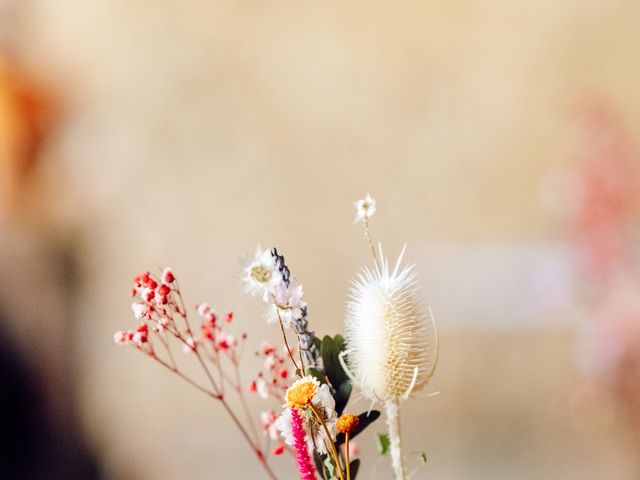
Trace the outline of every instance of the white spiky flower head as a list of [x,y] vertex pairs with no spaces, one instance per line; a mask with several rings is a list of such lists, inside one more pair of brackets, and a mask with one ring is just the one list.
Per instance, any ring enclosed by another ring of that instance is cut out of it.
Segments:
[[349,369],[366,397],[373,401],[379,401],[406,399],[411,394],[425,387],[434,372],[437,361],[437,334],[431,316],[426,314],[420,300],[416,273],[413,265],[401,267],[404,248],[392,272],[379,246],[379,261],[374,268],[363,268],[353,282],[346,310],[346,334]]

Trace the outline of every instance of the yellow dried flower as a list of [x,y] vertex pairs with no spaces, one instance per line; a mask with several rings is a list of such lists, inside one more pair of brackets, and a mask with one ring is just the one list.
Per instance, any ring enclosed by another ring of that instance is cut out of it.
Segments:
[[357,416],[350,414],[343,414],[338,418],[337,423],[337,429],[338,433],[351,434],[357,427],[359,423],[359,419]]
[[309,405],[320,386],[319,380],[311,376],[307,376],[296,381],[292,386],[287,389],[285,396],[286,406],[292,408],[298,409]]

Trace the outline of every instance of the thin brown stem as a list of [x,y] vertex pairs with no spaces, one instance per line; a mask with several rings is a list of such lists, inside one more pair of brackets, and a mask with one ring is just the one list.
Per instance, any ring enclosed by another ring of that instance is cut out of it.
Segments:
[[214,348],[211,348],[211,354],[207,348],[207,353],[204,358],[210,363],[215,366],[218,370],[221,378],[221,382],[225,381],[234,386],[234,380],[221,368],[217,368],[220,361],[220,357]]
[[[255,440],[255,442],[258,446],[259,442],[259,438],[256,427],[247,404],[242,387],[239,369],[238,364],[234,361],[234,367],[236,382],[236,391],[240,399],[242,407],[244,411],[246,418]],[[268,451],[268,447],[267,449],[264,451]]]
[[[276,479],[275,475],[269,466],[263,453],[258,443],[253,441],[247,431],[226,401],[222,394],[218,394],[216,397],[221,403],[236,425],[265,469],[270,478]],[[216,383],[210,371],[206,365],[197,347],[193,350],[209,381],[216,392],[220,392],[221,390]],[[192,337],[192,331],[189,322],[187,313],[184,304],[180,289],[176,280],[176,293],[182,309],[181,315],[184,319],[188,334]]]
[[266,460],[265,456],[261,449],[259,445],[254,444],[246,430],[241,423],[226,401],[224,399],[220,399],[221,403],[232,419],[236,425],[240,430],[242,434],[251,447],[258,459],[270,478],[274,480],[278,480],[271,468],[268,464]]
[[223,397],[211,391],[197,383],[177,369],[173,367],[152,353],[148,355],[154,360],[167,369],[181,378],[192,386],[208,396],[221,402],[224,408],[238,428],[245,439],[249,444],[252,450],[265,470],[268,476],[273,480],[277,480],[277,478],[267,462],[264,454],[258,445],[253,442],[248,433],[235,414]]
[[[197,358],[209,381],[216,392],[221,393],[221,389],[216,383],[209,369],[206,365],[198,348],[197,346],[191,347]],[[181,315],[185,322],[186,327],[188,335],[193,339],[193,333],[191,329],[187,313],[185,308],[184,303],[179,286],[176,279],[176,288],[175,292],[180,302],[180,306],[182,309]],[[184,339],[183,341],[188,345],[188,344]]]
[[309,403],[309,407],[315,416],[317,420],[321,425],[325,433],[327,438],[327,442],[330,447],[331,453],[336,463],[336,468],[338,471],[340,480],[344,480],[344,476],[342,472],[342,469],[337,451],[336,452],[335,446],[328,428],[325,423],[317,409],[313,403]]
[[296,362],[290,348],[284,327],[284,325],[278,309],[276,304],[276,311],[284,341],[288,354],[297,372],[299,372],[299,376],[304,376],[304,371],[302,371]]
[[[323,478],[327,478],[328,477],[328,473],[326,467],[326,466],[323,461],[322,464],[322,471],[323,469],[322,476]],[[312,434],[311,437],[311,438],[314,449],[314,451],[318,451],[318,449],[315,438]],[[326,446],[326,441],[325,444]]]
[[174,369],[177,369],[177,364],[170,348],[169,342],[159,333],[156,334],[164,346],[167,352],[170,359],[172,365]]
[[345,457],[345,461],[346,471],[347,480],[351,480],[350,469],[349,448],[349,434],[347,431],[345,434],[345,449],[344,447],[345,453],[344,452]]
[[205,387],[202,386],[184,374],[179,370],[158,357],[154,354],[148,355],[154,360],[164,367],[184,380],[192,386],[208,396],[217,400],[219,399],[219,396]]
[[298,342],[298,350],[299,358],[303,374],[303,376],[306,371],[306,367],[305,366],[303,357],[302,353],[302,349],[300,345],[300,338],[297,334]]
[[220,356],[218,350],[214,348],[214,353],[216,361],[212,362],[217,368],[219,375],[221,390],[222,395],[224,395],[224,391],[225,379],[223,375],[223,371],[220,360]]
[[367,216],[365,216],[364,219],[365,232],[365,236],[366,236],[370,247],[374,262],[379,272],[380,270],[380,265],[374,245],[370,231],[369,221]]

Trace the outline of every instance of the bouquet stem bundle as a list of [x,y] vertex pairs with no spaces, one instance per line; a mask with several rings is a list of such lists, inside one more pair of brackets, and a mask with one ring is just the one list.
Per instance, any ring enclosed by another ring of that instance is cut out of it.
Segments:
[[[263,441],[247,402],[239,369],[248,334],[232,335],[222,325],[232,323],[233,312],[226,313],[223,322],[206,303],[196,306],[200,321],[197,329],[188,315],[178,283],[171,269],[166,269],[158,276],[145,272],[134,278],[132,311],[140,323],[136,330],[117,331],[113,339],[117,345],[131,345],[157,363],[221,404],[248,444],[269,479],[277,480],[268,455],[278,456],[287,451],[294,457],[301,480],[355,480],[360,466],[357,446],[352,440],[380,416],[380,412],[371,409],[358,415],[344,413],[354,386],[359,387],[364,397],[383,403],[386,411],[391,464],[396,480],[405,480],[407,476],[402,449],[400,422],[400,403],[426,385],[434,372],[437,359],[437,339],[432,319],[427,317],[420,305],[413,266],[401,268],[402,253],[392,270],[380,249],[378,257],[370,234],[369,219],[375,211],[375,202],[369,195],[357,203],[357,221],[363,220],[374,263],[374,269],[365,268],[354,283],[346,315],[346,339],[340,335],[319,337],[309,327],[308,311],[301,284],[292,276],[283,256],[276,249],[262,250],[260,246],[244,271],[244,280],[248,293],[260,296],[267,305],[266,322],[279,325],[283,344],[280,349],[264,341],[255,356],[264,358],[263,367],[249,384],[247,390],[272,403],[274,407],[260,413]],[[201,369],[201,378],[190,377],[176,360],[174,343],[192,357]],[[290,345],[286,329],[297,340],[297,345]],[[270,441],[280,442],[271,450]]]

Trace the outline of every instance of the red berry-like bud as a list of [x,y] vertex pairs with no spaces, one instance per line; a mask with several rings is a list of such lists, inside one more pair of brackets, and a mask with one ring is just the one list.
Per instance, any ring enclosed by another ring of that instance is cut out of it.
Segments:
[[170,292],[170,287],[165,284],[161,284],[157,289],[157,294],[161,297],[167,297]]
[[284,444],[282,443],[281,442],[278,446],[273,449],[272,454],[278,456],[276,455],[280,455],[284,452],[285,448]]
[[170,284],[174,282],[175,278],[175,277],[171,269],[167,268],[165,268],[162,274],[161,279],[163,283]]
[[214,341],[214,334],[212,330],[205,324],[204,323],[201,327],[202,335],[204,339],[210,340]]
[[287,378],[288,374],[288,370],[286,368],[282,368],[279,372],[279,374],[280,378],[285,379]]
[[257,386],[255,381],[252,381],[248,386],[248,391],[254,393],[257,391]]
[[233,312],[228,312],[226,315],[225,319],[226,323],[231,323],[233,319]]

